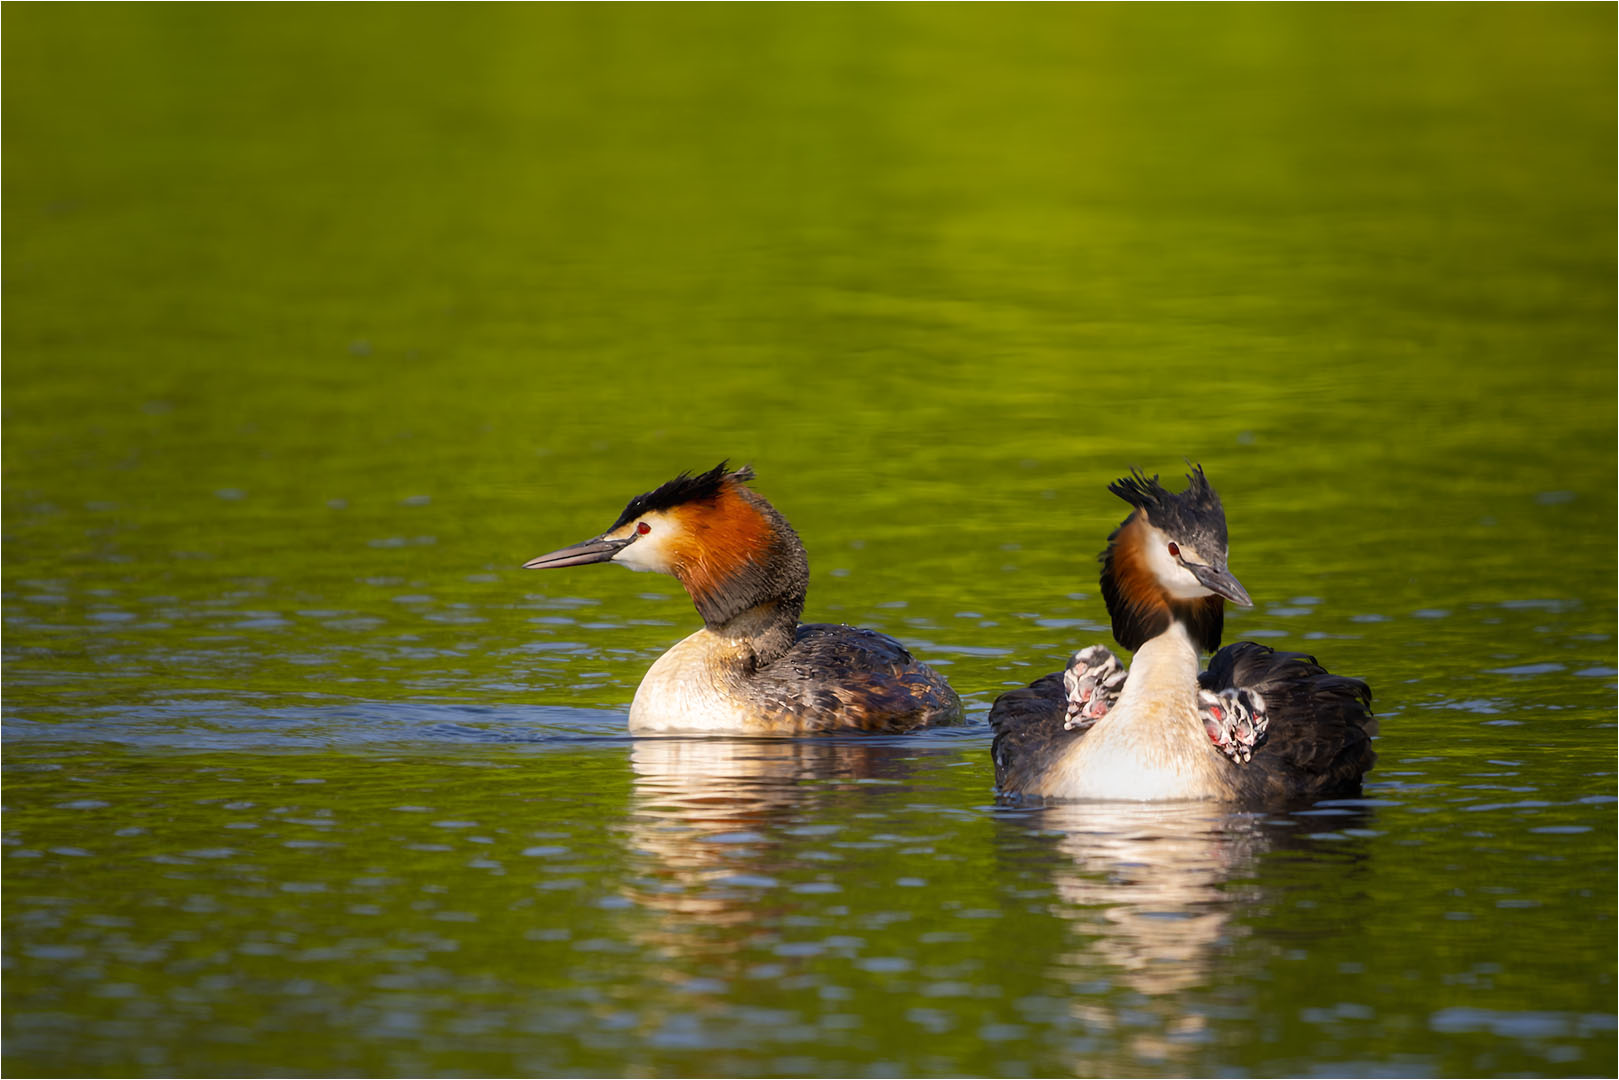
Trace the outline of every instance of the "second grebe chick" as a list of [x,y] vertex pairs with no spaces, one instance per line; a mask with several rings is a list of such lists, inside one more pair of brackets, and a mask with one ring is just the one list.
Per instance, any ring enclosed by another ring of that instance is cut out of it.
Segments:
[[809,580],[807,556],[798,535],[774,507],[744,483],[754,476],[749,466],[730,472],[725,462],[695,477],[684,473],[650,492],[633,498],[606,533],[529,561],[525,568],[553,568],[605,562],[673,575],[686,589],[706,624],[658,658],[638,687],[629,712],[629,729],[644,733],[802,734],[828,732],[900,733],[924,726],[962,722],[961,700],[943,678],[887,635],[844,625],[799,623]]
[[[1329,674],[1311,657],[1245,641],[1220,649],[1226,600],[1250,607],[1249,595],[1227,569],[1228,543],[1223,507],[1200,467],[1194,467],[1187,490],[1174,495],[1138,472],[1114,482],[1108,489],[1132,505],[1132,512],[1110,536],[1102,558],[1101,588],[1117,642],[1136,653],[1129,671],[1104,646],[1092,646],[1075,654],[1067,670],[998,697],[988,718],[996,733],[992,749],[999,788],[1006,793],[1069,799],[1157,800],[1212,799],[1266,806],[1356,792],[1375,759],[1370,740],[1377,730],[1365,682]],[[1208,669],[1199,673],[1199,653],[1215,652]]]

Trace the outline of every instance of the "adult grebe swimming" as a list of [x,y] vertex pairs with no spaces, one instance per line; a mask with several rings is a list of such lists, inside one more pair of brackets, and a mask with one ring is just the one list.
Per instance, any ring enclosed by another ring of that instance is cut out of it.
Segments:
[[[1186,490],[1176,495],[1137,472],[1108,486],[1135,509],[1112,534],[1102,557],[1101,588],[1118,644],[1136,653],[1128,673],[1108,649],[1095,645],[1076,654],[1068,669],[1001,696],[990,711],[997,782],[1002,792],[1065,799],[1213,799],[1267,805],[1359,792],[1362,776],[1375,762],[1371,740],[1376,731],[1369,687],[1360,680],[1328,674],[1312,657],[1243,641],[1220,650],[1225,600],[1251,607],[1249,595],[1227,569],[1227,529],[1221,501],[1196,465]],[[1200,651],[1216,651],[1207,670],[1198,673]]]
[[628,718],[631,731],[766,734],[845,732],[900,733],[924,726],[959,723],[963,717],[960,700],[944,679],[887,635],[843,625],[798,623],[808,585],[807,555],[797,533],[771,504],[743,483],[754,476],[750,467],[728,472],[725,462],[698,476],[684,474],[630,501],[615,523],[598,537],[529,561],[525,568],[553,568],[612,561],[635,570],[669,573],[683,584],[706,624],[656,660],[636,691]]

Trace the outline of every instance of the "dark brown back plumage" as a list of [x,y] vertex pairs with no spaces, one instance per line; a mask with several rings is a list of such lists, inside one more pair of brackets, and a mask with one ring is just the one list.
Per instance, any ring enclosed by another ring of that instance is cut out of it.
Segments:
[[998,790],[1007,795],[1022,794],[1074,743],[1085,736],[1088,729],[1065,730],[1067,700],[1061,672],[1045,675],[1026,687],[1009,691],[999,696],[993,704],[988,721],[995,734],[991,749]]
[[1270,719],[1268,736],[1245,765],[1227,765],[1245,800],[1270,805],[1360,792],[1362,775],[1373,767],[1376,756],[1371,743],[1378,726],[1371,709],[1371,690],[1363,680],[1329,674],[1311,655],[1280,651],[1246,640],[1219,651],[1199,678],[1200,687],[1217,691],[1232,687],[1261,693]]
[[897,640],[876,631],[837,624],[799,624],[793,644],[784,654],[759,667],[738,688],[771,730],[784,734],[842,731],[901,733],[925,726],[960,723],[963,715],[959,697],[937,673],[914,658]]

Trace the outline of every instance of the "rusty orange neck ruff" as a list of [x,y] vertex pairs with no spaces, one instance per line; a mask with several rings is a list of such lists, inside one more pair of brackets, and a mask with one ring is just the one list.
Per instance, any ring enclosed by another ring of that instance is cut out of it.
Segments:
[[712,498],[679,506],[670,511],[682,525],[672,551],[672,573],[685,587],[708,628],[722,634],[741,614],[755,612],[746,622],[750,637],[760,632],[750,628],[761,623],[776,630],[770,636],[777,639],[784,627],[788,645],[804,605],[808,581],[807,555],[795,531],[765,499],[736,481],[727,480]]
[[1132,651],[1166,631],[1174,621],[1185,624],[1192,642],[1205,652],[1218,650],[1223,629],[1224,600],[1218,594],[1186,601],[1172,598],[1152,573],[1146,558],[1145,545],[1150,542],[1144,511],[1136,510],[1109,537],[1109,545],[1102,555],[1101,590],[1111,618],[1114,636],[1121,646]]

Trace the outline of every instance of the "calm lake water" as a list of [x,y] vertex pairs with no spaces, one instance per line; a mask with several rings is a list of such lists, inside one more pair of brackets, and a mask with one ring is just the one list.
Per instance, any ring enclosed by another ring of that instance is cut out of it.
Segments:
[[[1615,1073],[1615,9],[1609,5],[1381,7],[261,7],[8,5],[4,14],[4,1065],[8,1075],[1611,1075]],[[1373,685],[1383,733],[1364,797],[1269,815],[1210,808],[998,805],[983,718],[994,698],[1107,635],[1094,557],[1125,508],[1104,486],[1132,466],[1178,478],[1185,457],[1202,462],[1228,508],[1233,568],[1258,603],[1229,617],[1228,636],[1306,650]],[[535,574],[522,561],[604,529],[631,495],[722,458],[750,463],[811,552],[810,617],[890,632],[952,679],[974,723],[910,739],[630,740],[624,714],[642,672],[699,620],[674,581],[599,567]]]

